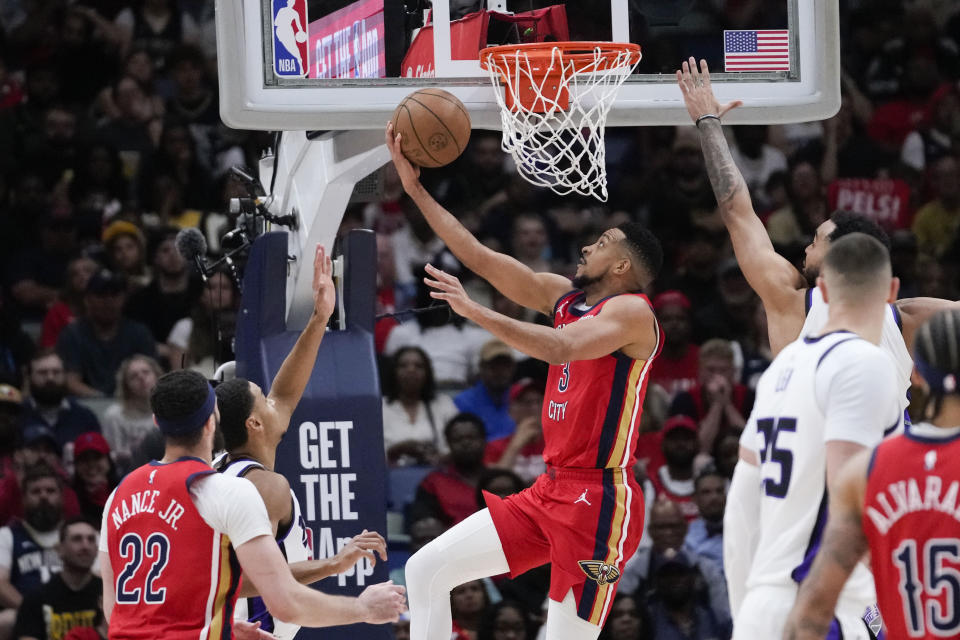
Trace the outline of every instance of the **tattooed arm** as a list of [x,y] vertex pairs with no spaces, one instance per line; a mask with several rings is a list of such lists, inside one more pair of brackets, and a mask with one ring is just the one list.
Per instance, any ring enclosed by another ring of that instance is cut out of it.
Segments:
[[[741,173],[734,162],[718,118],[705,118],[698,125],[706,167],[722,218],[731,238],[736,257],[747,280],[763,301],[768,316],[787,316],[778,323],[775,317],[771,319],[771,342],[775,352],[786,343],[796,338],[802,324],[804,299],[801,291],[806,285],[798,270],[775,251],[763,224],[754,212],[748,189]],[[694,122],[703,115],[710,114],[720,117],[741,104],[738,100],[721,106],[712,92],[708,68],[705,61],[701,61],[699,70],[692,57],[677,73],[678,82],[689,113]],[[774,325],[783,326],[784,322],[794,322],[800,320],[792,335],[787,335],[784,342],[774,334]]]
[[862,511],[871,449],[867,449],[853,457],[841,472],[830,500],[828,522],[823,546],[816,558],[808,576],[801,585],[796,602],[786,623],[784,640],[821,640],[826,636],[833,618],[836,604],[845,582],[869,549],[862,525]]

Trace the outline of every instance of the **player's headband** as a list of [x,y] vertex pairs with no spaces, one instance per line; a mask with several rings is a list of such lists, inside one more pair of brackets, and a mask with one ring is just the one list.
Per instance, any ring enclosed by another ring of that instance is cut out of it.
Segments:
[[937,395],[957,392],[957,378],[956,374],[946,372],[925,361],[923,357],[918,354],[914,354],[915,366],[917,370],[930,387],[932,392]]
[[155,423],[164,435],[175,436],[186,435],[195,432],[203,426],[214,412],[216,404],[216,395],[212,386],[207,382],[208,394],[204,404],[191,414],[175,419],[164,418],[154,415]]

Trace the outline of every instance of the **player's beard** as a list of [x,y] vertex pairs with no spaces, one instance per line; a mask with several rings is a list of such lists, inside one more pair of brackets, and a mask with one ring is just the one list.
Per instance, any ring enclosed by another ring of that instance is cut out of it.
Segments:
[[812,287],[816,286],[816,281],[819,274],[819,269],[808,265],[807,264],[805,259],[802,268],[802,274],[806,281],[808,287]]
[[574,288],[581,290],[586,290],[593,285],[602,281],[606,274],[606,271],[602,274],[597,276],[591,276],[584,274],[576,276],[571,281]]

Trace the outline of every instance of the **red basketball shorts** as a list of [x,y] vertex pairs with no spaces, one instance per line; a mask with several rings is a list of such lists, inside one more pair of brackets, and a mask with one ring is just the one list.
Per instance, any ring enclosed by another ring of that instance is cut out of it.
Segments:
[[616,591],[618,580],[626,562],[635,552],[642,536],[644,511],[642,490],[628,469],[587,469],[576,470],[551,468],[528,489],[502,499],[485,492],[485,498],[513,577],[549,562],[551,566],[550,598],[560,603],[572,588],[579,617],[598,626],[603,625]]

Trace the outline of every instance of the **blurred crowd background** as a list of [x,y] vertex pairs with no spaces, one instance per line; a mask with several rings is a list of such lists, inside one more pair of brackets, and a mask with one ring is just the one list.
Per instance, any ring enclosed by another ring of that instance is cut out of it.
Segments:
[[[215,256],[231,224],[226,202],[247,193],[227,172],[232,165],[253,166],[272,141],[271,133],[230,130],[219,121],[212,0],[5,0],[0,11],[0,524],[0,637],[92,640],[107,633],[97,603],[100,582],[91,572],[103,503],[124,473],[163,452],[147,399],[162,372],[187,367],[212,375],[216,365],[232,359],[233,326],[240,299],[227,273],[215,273],[204,285],[174,247],[178,229],[198,227]],[[609,129],[606,136],[610,202],[551,195],[524,182],[501,151],[498,133],[475,131],[465,154],[455,164],[422,176],[430,191],[485,243],[537,269],[573,275],[580,248],[622,220],[641,220],[659,235],[667,255],[664,270],[649,292],[667,339],[646,397],[636,473],[646,492],[646,532],[640,552],[626,567],[603,637],[618,639],[727,639],[731,628],[721,563],[725,490],[737,458],[737,437],[751,409],[756,381],[771,359],[763,309],[733,257],[706,173],[696,130],[692,127]],[[828,121],[782,126],[728,127],[727,134],[757,211],[779,251],[799,266],[816,227],[839,208],[871,215],[887,228],[902,296],[958,297],[960,257],[960,7],[950,1],[846,0],[842,6],[843,107]],[[405,196],[390,165],[379,200],[349,206],[338,235],[358,227],[376,230],[379,313],[375,344],[381,359],[385,452],[390,468],[391,576],[402,582],[404,558],[483,505],[481,489],[504,496],[524,488],[544,469],[540,412],[546,368],[442,308],[405,315],[432,302],[420,279],[427,261],[459,275],[473,295],[510,317],[543,323],[549,320],[514,304],[462,269]],[[512,580],[502,576],[460,586],[452,594],[456,638],[533,640],[542,625],[549,567]],[[763,22],[766,3],[752,0],[696,0],[698,12],[718,28]],[[76,612],[42,630],[42,605]],[[409,637],[402,621],[395,637]]]

